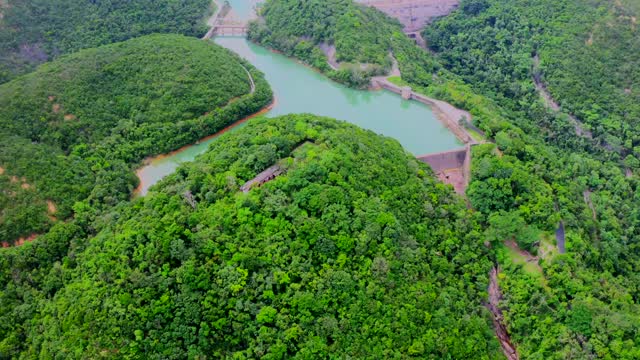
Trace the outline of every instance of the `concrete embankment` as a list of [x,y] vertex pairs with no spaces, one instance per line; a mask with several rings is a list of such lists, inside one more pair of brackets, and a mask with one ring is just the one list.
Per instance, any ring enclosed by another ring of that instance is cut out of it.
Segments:
[[[471,136],[467,130],[458,122],[463,118],[470,122],[472,117],[469,112],[459,109],[448,103],[443,101],[431,98],[410,90],[408,98],[422,103],[430,107],[442,123],[463,143],[473,145],[477,143]],[[386,77],[374,77],[372,80],[372,87],[379,89],[381,88],[401,95],[408,90],[390,82]]]
[[419,160],[428,164],[436,174],[436,175],[443,183],[451,184],[458,195],[464,195],[467,187],[471,179],[471,157],[470,144],[467,144],[464,148],[455,150],[424,155],[417,157]]
[[372,88],[377,89],[384,89],[399,94],[404,98],[417,101],[429,106],[437,117],[461,142],[465,144],[464,148],[455,150],[419,156],[416,158],[430,165],[440,180],[445,183],[452,185],[458,194],[464,195],[467,187],[471,179],[471,146],[477,144],[466,128],[460,125],[460,119],[466,119],[465,121],[470,122],[472,118],[469,112],[459,109],[448,103],[443,101],[434,99],[412,91],[410,87],[401,87],[392,83],[385,77],[374,77],[372,80]]

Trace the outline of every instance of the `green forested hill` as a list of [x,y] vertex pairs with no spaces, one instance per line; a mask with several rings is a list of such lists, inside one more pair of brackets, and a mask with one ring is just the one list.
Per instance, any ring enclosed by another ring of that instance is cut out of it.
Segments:
[[[281,0],[271,0],[266,2],[262,9],[263,21],[258,21],[251,24],[249,34],[250,39],[269,47],[275,48],[289,55],[294,56],[319,69],[335,80],[352,86],[367,87],[371,76],[386,74],[391,69],[392,59],[389,55],[393,54],[399,62],[400,68],[412,73],[426,81],[430,81],[436,65],[431,59],[419,52],[413,52],[413,42],[401,33],[402,27],[397,21],[372,8],[359,5],[350,0],[336,0],[329,2],[322,0],[301,1]],[[343,63],[338,70],[333,70],[327,62],[327,58],[320,49],[319,45],[335,47],[337,61]]]
[[[73,203],[88,197],[98,204],[114,204],[127,197],[136,181],[128,168],[146,156],[167,152],[196,141],[260,109],[271,101],[271,92],[268,85],[253,67],[221,47],[199,40],[176,35],[153,35],[98,48],[84,50],[43,65],[36,71],[0,86],[0,165],[2,172],[0,179],[6,186],[0,194],[0,241],[11,242],[19,237],[44,230],[55,217],[62,219],[70,217]],[[51,201],[56,209],[50,212],[48,220],[46,200]],[[249,70],[256,84],[256,90],[252,94]]]
[[[640,257],[637,250],[640,245],[640,199],[637,195],[640,166],[636,152],[637,92],[637,3],[632,1],[544,0],[529,1],[463,0],[458,10],[427,27],[423,33],[431,53],[413,46],[391,27],[379,26],[375,33],[388,29],[385,38],[394,40],[390,48],[400,64],[402,80],[416,90],[448,101],[471,112],[475,122],[494,143],[474,148],[472,179],[466,195],[480,215],[486,238],[495,250],[495,260],[501,268],[500,284],[504,293],[505,323],[522,358],[547,359],[592,358],[634,359],[639,357],[640,345],[637,338],[640,291]],[[269,0],[268,5],[288,13],[276,15],[265,12],[266,27],[253,26],[267,35],[256,39],[279,39],[281,31],[299,40],[298,28],[284,23],[278,28],[268,28],[278,23],[268,18],[290,18],[293,25],[308,16],[322,24],[330,24],[332,18],[317,11],[304,15],[303,8],[285,0]],[[521,247],[540,257],[540,267],[517,264],[517,251],[509,256],[502,243],[513,239]],[[545,104],[533,81],[537,74],[561,107],[557,112]],[[561,220],[564,225],[566,253],[560,254],[553,235]],[[324,34],[323,26],[308,27],[303,39],[316,39],[313,33]],[[576,134],[576,121],[593,133],[593,139]],[[290,50],[289,54],[305,59],[306,53]],[[294,48],[300,41],[284,42]]]
[[[638,29],[633,25],[638,9],[634,2],[566,0],[560,1],[520,1],[468,0],[461,3],[460,9],[425,29],[424,36],[439,60],[448,70],[464,78],[476,91],[489,97],[502,106],[509,125],[494,134],[499,153],[485,146],[475,151],[473,178],[468,194],[474,206],[487,216],[490,234],[496,239],[512,238],[541,255],[543,281],[511,262],[509,258],[501,258],[507,325],[522,358],[601,358],[634,359],[640,356],[638,337],[639,258],[638,184],[637,123],[639,119],[637,98],[638,70]],[[566,254],[558,254],[544,245],[550,241],[531,232],[549,226],[546,220],[533,215],[551,208],[562,218],[567,231]],[[561,107],[560,112],[550,110],[533,83],[537,74]],[[594,139],[576,134],[576,120],[592,131]],[[522,202],[532,193],[545,195],[547,203]],[[520,229],[514,229],[513,223],[521,223]],[[541,59],[536,66],[535,55]]]
[[[573,113],[591,128],[594,133],[616,150],[640,156],[640,108],[640,30],[638,22],[640,18],[640,4],[637,0],[611,1],[600,0],[581,3],[570,7],[568,13],[580,15],[564,17],[553,23],[550,39],[540,48],[541,70],[552,94],[567,110]],[[568,24],[562,25],[568,20]]]
[[193,36],[197,36],[207,31],[203,20],[211,1],[207,0],[188,0],[182,1],[160,0],[99,0],[1,0],[0,5],[0,78],[0,83],[32,69],[37,65],[60,54],[70,53],[78,50],[126,40],[138,36],[154,33],[177,33]]
[[[490,265],[478,224],[463,202],[449,188],[436,181],[428,168],[402,149],[397,142],[341,122],[309,115],[293,115],[272,119],[252,120],[246,127],[222,137],[204,154],[163,181],[148,195],[111,211],[93,223],[99,233],[88,241],[78,240],[78,229],[59,226],[40,241],[2,252],[0,314],[0,353],[27,357],[183,359],[188,358],[321,358],[349,356],[355,358],[456,358],[493,359],[501,356],[483,301]],[[70,251],[49,273],[32,266],[36,254],[59,253],[57,242],[62,238],[72,239]],[[239,186],[276,163],[286,172],[273,180],[244,194]]]
[[504,102],[514,101],[531,90],[531,70],[535,53],[540,57],[540,65],[536,71],[564,111],[575,114],[598,139],[612,148],[625,154],[633,151],[640,141],[639,121],[640,117],[640,31],[637,24],[639,13],[637,2],[569,0],[559,1],[483,1],[468,1],[466,7],[426,29],[425,35],[433,49],[440,53],[440,57],[451,71],[464,75],[465,79],[501,97]]

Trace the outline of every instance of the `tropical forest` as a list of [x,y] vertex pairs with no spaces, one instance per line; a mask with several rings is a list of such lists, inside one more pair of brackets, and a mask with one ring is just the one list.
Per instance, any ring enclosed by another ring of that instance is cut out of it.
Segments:
[[640,0],[0,0],[0,359],[640,359]]

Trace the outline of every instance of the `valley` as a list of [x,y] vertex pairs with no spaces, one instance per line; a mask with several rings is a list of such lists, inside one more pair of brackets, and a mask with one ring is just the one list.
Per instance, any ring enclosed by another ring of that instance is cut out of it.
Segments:
[[640,358],[639,212],[640,134],[638,5],[635,0],[391,0],[196,0],[180,1],[0,0],[0,359],[62,358],[203,359],[216,358],[635,359]]

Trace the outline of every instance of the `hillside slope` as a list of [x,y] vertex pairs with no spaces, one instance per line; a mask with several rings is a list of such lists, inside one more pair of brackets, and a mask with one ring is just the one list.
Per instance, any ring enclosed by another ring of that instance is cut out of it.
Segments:
[[[306,115],[291,115],[273,119],[254,119],[243,129],[223,135],[207,152],[157,185],[153,193],[113,210],[86,247],[34,284],[27,272],[18,272],[19,257],[33,244],[7,251],[0,279],[4,287],[10,281],[0,300],[0,348],[25,356],[55,354],[69,358],[118,357],[179,359],[187,357],[282,358],[290,357],[321,358],[347,355],[356,358],[397,358],[406,356],[492,359],[500,356],[500,349],[490,329],[486,309],[482,306],[490,264],[474,217],[448,187],[436,181],[428,168],[402,149],[398,142],[335,120]],[[283,174],[245,193],[240,189],[244,183],[276,163]]]
[[[394,56],[398,60],[400,68],[403,72],[411,73],[427,81],[431,81],[432,73],[437,70],[436,64],[427,56],[413,50],[413,42],[404,35],[400,23],[371,7],[357,4],[350,0],[337,0],[330,3],[320,0],[314,0],[302,2],[287,0],[269,0],[264,5],[261,12],[263,19],[250,24],[249,35],[250,39],[268,47],[274,48],[290,56],[294,56],[326,73],[331,79],[357,87],[368,87],[371,76],[387,74],[391,68]],[[327,56],[321,49],[335,48],[335,58],[330,62],[338,62],[339,68],[333,69],[329,64]]]
[[[259,72],[231,52],[216,45],[177,35],[153,35],[98,48],[85,50],[41,66],[37,71],[0,86],[0,180],[4,185],[0,194],[0,241],[12,242],[20,237],[43,231],[53,222],[70,217],[73,203],[89,197],[95,204],[114,204],[126,197],[137,182],[129,168],[147,156],[167,152],[191,143],[259,110],[271,101],[271,91]],[[256,90],[252,94],[249,70],[256,83]]]
[[458,11],[425,30],[424,36],[428,38],[431,47],[450,70],[464,76],[466,80],[500,96],[504,102],[514,101],[531,90],[531,75],[538,77],[562,110],[575,116],[600,142],[625,155],[633,152],[640,139],[638,124],[640,117],[640,91],[637,85],[640,81],[640,30],[637,23],[639,15],[637,2],[599,0],[595,1],[577,0],[549,1],[545,0],[508,2],[484,0],[463,2],[462,11]]
[[[426,28],[423,34],[432,52],[417,48],[394,27],[378,26],[362,37],[378,35],[384,45],[375,49],[380,57],[391,49],[400,66],[403,79],[392,79],[415,90],[447,101],[472,113],[474,122],[493,143],[473,148],[472,179],[466,195],[479,214],[486,238],[493,245],[495,261],[502,271],[497,278],[503,291],[505,320],[511,339],[523,358],[563,359],[570,358],[637,358],[640,350],[637,337],[640,290],[638,245],[640,237],[640,200],[637,195],[639,164],[634,130],[636,105],[634,101],[638,52],[634,50],[637,29],[632,26],[637,8],[634,1],[538,0],[534,1],[462,0],[459,9]],[[269,0],[266,6],[280,9],[277,14],[264,13],[264,23],[255,25],[259,41],[272,47],[284,46],[286,53],[318,66],[306,56],[320,34],[340,17],[321,7],[311,13],[287,0]],[[596,103],[598,116],[581,115],[577,109]],[[354,11],[361,9],[347,0],[335,0],[340,4]],[[559,76],[553,73],[553,66],[573,67]],[[521,250],[528,250],[533,263],[520,260]],[[360,27],[341,29],[355,38]],[[590,42],[589,32],[593,24],[601,24]],[[539,89],[547,87],[549,94],[545,100]],[[268,19],[293,19],[288,24]],[[549,98],[559,104],[550,107]],[[329,35],[335,42],[337,34]]]
[[168,0],[138,0],[134,1],[112,0],[105,1],[75,0],[2,0],[0,6],[0,84],[18,75],[32,70],[36,66],[61,54],[71,53],[80,49],[95,47],[153,33],[176,33],[192,36],[197,36],[207,31],[203,20],[211,1],[207,0],[189,0],[177,2]]
[[[427,27],[423,34],[437,58],[448,70],[465,79],[476,91],[489,97],[502,106],[509,124],[493,135],[499,151],[488,145],[475,149],[473,179],[467,193],[474,206],[486,216],[489,235],[496,245],[510,239],[541,257],[541,268],[519,265],[508,256],[496,256],[503,269],[501,285],[505,291],[504,305],[509,332],[522,357],[551,359],[584,358],[634,359],[640,357],[640,345],[637,338],[640,288],[638,247],[640,243],[639,220],[637,137],[638,105],[636,89],[639,54],[637,50],[638,30],[633,24],[638,2],[569,0],[555,1],[540,0],[529,1],[464,0],[459,10]],[[554,210],[554,217],[538,217],[538,213]],[[523,202],[531,194],[543,201]],[[563,229],[555,237],[551,229],[559,227]]]

